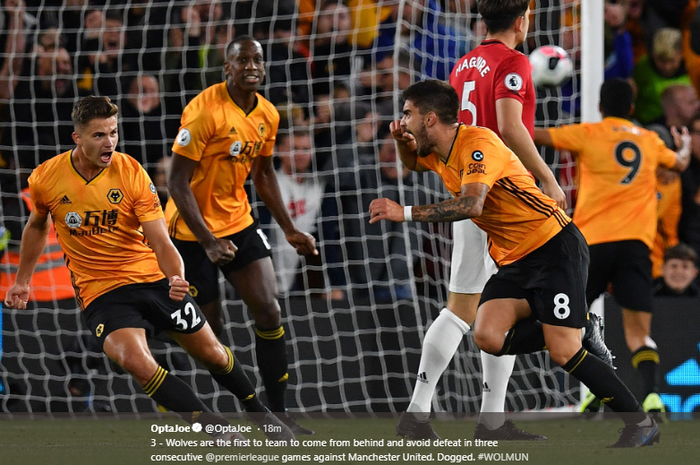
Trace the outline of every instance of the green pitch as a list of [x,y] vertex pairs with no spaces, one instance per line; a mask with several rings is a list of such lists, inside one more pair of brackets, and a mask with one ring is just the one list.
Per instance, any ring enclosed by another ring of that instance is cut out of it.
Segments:
[[[638,449],[607,449],[617,438],[622,422],[614,418],[591,421],[552,415],[553,419],[532,421],[516,419],[516,424],[526,430],[549,436],[547,442],[501,442],[494,446],[478,446],[473,443],[474,420],[433,421],[434,429],[447,441],[439,445],[410,444],[394,435],[395,420],[390,417],[379,418],[301,419],[300,423],[315,430],[316,436],[300,436],[298,446],[278,447],[264,444],[265,436],[255,428],[245,437],[262,442],[263,446],[239,447],[203,447],[201,442],[210,440],[204,432],[157,432],[159,426],[184,428],[186,424],[173,418],[148,420],[117,420],[111,419],[89,420],[40,420],[0,419],[0,463],[4,465],[112,465],[133,465],[159,463],[271,463],[307,464],[312,463],[477,463],[491,462],[566,465],[695,465],[700,463],[700,420],[669,422],[660,425],[662,433],[660,445]],[[232,417],[231,424],[251,425],[244,420]]]

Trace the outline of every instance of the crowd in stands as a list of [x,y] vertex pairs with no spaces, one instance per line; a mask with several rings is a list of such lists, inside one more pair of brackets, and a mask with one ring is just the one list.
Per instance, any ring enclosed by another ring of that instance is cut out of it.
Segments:
[[[9,248],[18,245],[26,209],[20,195],[33,168],[49,158],[73,147],[70,111],[78,98],[89,94],[110,96],[120,107],[120,150],[134,157],[148,169],[163,200],[167,197],[165,174],[183,108],[200,90],[223,80],[224,47],[235,36],[248,33],[262,43],[268,68],[263,94],[278,108],[282,119],[276,150],[283,193],[293,216],[320,240],[323,294],[342,300],[350,284],[364,284],[380,300],[411,298],[410,267],[405,251],[421,247],[418,235],[405,235],[396,224],[367,224],[367,205],[377,194],[411,204],[423,200],[405,198],[400,187],[419,182],[417,176],[397,167],[394,145],[387,133],[388,123],[401,113],[396,94],[417,80],[427,78],[446,79],[456,59],[480,42],[484,34],[474,0],[285,0],[273,2],[246,0],[151,1],[65,0],[52,8],[37,0],[2,0],[0,19],[0,182],[3,226],[10,232]],[[663,279],[673,260],[697,261],[700,245],[700,8],[696,1],[607,0],[605,6],[605,77],[631,78],[637,91],[634,120],[658,132],[671,147],[670,126],[687,126],[693,137],[693,157],[690,167],[680,176],[660,171],[659,235],[653,276]],[[546,40],[563,46],[577,63],[580,58],[580,0],[532,0],[532,10],[549,8],[558,14],[533,18],[530,49]],[[276,256],[283,293],[309,285],[298,272],[299,260],[286,252],[281,239]],[[264,211],[258,212],[275,243],[278,232]],[[559,34],[541,38],[542,21]],[[673,293],[678,287],[667,281],[664,290]],[[575,79],[562,90],[571,96]],[[373,264],[368,268],[355,258],[363,257]],[[568,109],[576,116],[578,104]],[[683,257],[669,253],[681,249]]]

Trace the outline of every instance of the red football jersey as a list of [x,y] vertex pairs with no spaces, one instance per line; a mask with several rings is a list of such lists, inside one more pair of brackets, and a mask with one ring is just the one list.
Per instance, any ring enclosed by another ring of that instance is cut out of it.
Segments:
[[534,125],[536,98],[535,90],[531,77],[531,68],[528,58],[523,54],[508,47],[498,40],[486,40],[458,61],[450,75],[450,83],[457,92],[461,99],[459,121],[465,124],[487,127],[499,135],[495,101],[504,98],[512,98],[521,102],[523,106],[522,119],[531,136],[534,137]]

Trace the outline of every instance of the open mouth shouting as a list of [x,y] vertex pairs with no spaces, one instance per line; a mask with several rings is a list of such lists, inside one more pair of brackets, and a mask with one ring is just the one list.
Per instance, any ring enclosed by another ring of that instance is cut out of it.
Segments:
[[105,151],[100,154],[100,160],[102,163],[109,164],[111,161],[113,153],[113,151]]

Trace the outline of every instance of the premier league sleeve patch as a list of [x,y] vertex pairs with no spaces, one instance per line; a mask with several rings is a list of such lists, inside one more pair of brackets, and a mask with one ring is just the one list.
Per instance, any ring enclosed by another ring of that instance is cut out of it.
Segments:
[[177,136],[176,141],[180,146],[186,146],[190,143],[191,139],[191,134],[189,130],[185,128],[184,128],[179,131],[179,132]]
[[523,86],[523,78],[519,74],[515,73],[511,73],[506,76],[504,83],[509,90],[517,92],[521,90]]

